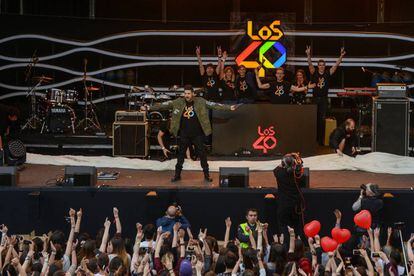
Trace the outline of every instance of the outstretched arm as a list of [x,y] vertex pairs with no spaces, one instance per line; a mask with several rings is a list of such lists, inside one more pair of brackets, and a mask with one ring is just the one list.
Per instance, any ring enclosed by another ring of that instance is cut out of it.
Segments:
[[226,105],[218,103],[207,101],[206,102],[206,107],[209,109],[216,110],[233,111],[237,109],[237,106],[235,105]]
[[111,222],[110,222],[107,217],[105,220],[104,227],[104,232],[101,243],[99,250],[102,253],[106,253],[106,249],[108,241],[109,235],[109,231]]
[[205,72],[205,70],[201,57],[201,53],[200,46],[196,46],[196,54],[198,62],[199,67],[200,75],[203,76]]
[[113,211],[114,217],[116,225],[116,232],[117,234],[121,234],[122,232],[122,228],[119,216],[119,210],[115,207],[114,206]]
[[69,212],[69,214],[71,222],[71,228],[69,236],[66,247],[65,254],[68,258],[71,256],[72,249],[74,236],[75,234],[75,210],[71,208]]
[[267,83],[263,84],[260,79],[258,73],[261,67],[260,65],[259,67],[255,68],[255,71],[254,69],[256,79],[257,85],[259,89],[268,89],[270,88],[270,84]]
[[310,75],[313,75],[315,72],[315,68],[312,63],[311,54],[311,46],[306,46],[306,50],[305,52],[307,56],[307,60],[309,69]]
[[342,47],[340,53],[340,55],[338,59],[334,65],[330,69],[330,75],[333,75],[336,71],[342,61],[342,60],[346,53],[344,47]]

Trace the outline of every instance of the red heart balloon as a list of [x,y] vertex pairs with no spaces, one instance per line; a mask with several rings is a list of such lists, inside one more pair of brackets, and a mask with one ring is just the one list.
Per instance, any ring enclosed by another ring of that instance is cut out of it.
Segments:
[[332,238],[339,243],[342,244],[346,242],[350,239],[351,235],[350,231],[348,229],[334,228],[331,231]]
[[322,249],[326,252],[331,252],[335,251],[338,246],[338,242],[333,239],[329,237],[323,237],[321,240],[321,245]]
[[354,216],[354,221],[356,225],[360,227],[365,229],[369,229],[371,226],[372,221],[372,217],[369,211],[367,210],[363,210]]
[[313,220],[305,225],[303,230],[304,230],[305,235],[308,237],[312,237],[316,236],[319,232],[321,228],[321,225],[319,221],[315,220]]

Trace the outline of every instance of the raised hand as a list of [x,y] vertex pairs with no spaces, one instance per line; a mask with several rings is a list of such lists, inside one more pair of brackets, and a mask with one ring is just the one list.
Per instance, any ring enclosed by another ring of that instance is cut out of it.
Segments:
[[69,212],[69,216],[72,218],[75,216],[76,212],[74,209],[70,208]]
[[380,227],[379,229],[378,227],[374,229],[374,236],[378,238],[380,234]]
[[225,222],[226,228],[230,228],[232,224],[231,218],[229,217],[228,216],[225,220]]
[[307,45],[306,48],[305,52],[307,56],[310,56],[311,54],[311,46]]
[[221,46],[217,46],[217,53],[220,58],[222,55],[222,51]]
[[114,218],[118,218],[119,216],[119,209],[118,211],[117,207],[113,207],[113,212]]
[[340,54],[341,57],[345,56],[346,54],[345,48],[343,47],[341,47]]
[[104,227],[106,228],[110,227],[111,223],[109,219],[108,218],[107,216],[104,223]]
[[295,232],[294,229],[289,226],[288,227],[288,231],[290,236],[295,236]]
[[201,51],[200,46],[196,46],[196,53],[197,57],[200,57],[201,53]]
[[203,240],[204,242],[204,240],[207,236],[207,228],[205,228],[203,232],[200,228],[200,230],[198,236],[199,240]]
[[342,218],[342,214],[340,210],[339,209],[335,209],[334,212],[334,216],[335,214],[336,219],[340,220]]
[[81,207],[77,213],[77,217],[78,219],[82,217],[83,213],[82,209]]

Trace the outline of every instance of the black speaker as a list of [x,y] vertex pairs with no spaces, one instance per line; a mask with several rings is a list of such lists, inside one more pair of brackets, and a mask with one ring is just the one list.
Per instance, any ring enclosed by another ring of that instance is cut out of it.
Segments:
[[113,156],[138,157],[144,157],[148,155],[148,139],[147,135],[148,129],[148,123],[124,122],[115,122],[113,125]]
[[249,185],[249,168],[247,167],[243,167],[239,168],[235,167],[220,167],[219,170],[219,183],[220,187],[232,187],[230,188],[237,187],[248,187]]
[[18,182],[18,175],[17,168],[13,166],[8,166],[10,167],[0,167],[0,186],[16,186],[16,185]]
[[372,152],[376,151],[389,153],[406,156],[408,155],[409,141],[409,101],[407,98],[403,99],[385,99],[375,98],[373,101],[373,112],[372,135]]
[[87,166],[66,166],[65,169],[65,180],[63,185],[66,186],[96,186],[97,180],[97,171],[95,167]]

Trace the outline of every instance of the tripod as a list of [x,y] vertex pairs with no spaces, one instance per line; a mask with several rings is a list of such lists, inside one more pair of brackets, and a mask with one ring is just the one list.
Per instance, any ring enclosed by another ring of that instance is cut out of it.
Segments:
[[22,128],[23,130],[27,128],[29,129],[36,130],[39,123],[39,126],[42,120],[39,117],[37,113],[36,88],[37,89],[41,84],[43,80],[43,77],[41,77],[38,82],[27,94],[27,96],[31,95],[31,115],[23,126]]
[[86,131],[93,131],[93,130],[97,131],[101,131],[101,127],[94,107],[95,107],[92,100],[92,94],[91,92],[90,102],[88,102],[89,94],[89,90],[93,91],[97,91],[99,89],[91,89],[87,87],[86,81],[87,77],[86,72],[87,60],[85,57],[84,62],[84,74],[83,78],[84,92],[85,93],[84,97],[85,103],[84,114],[84,118],[78,123],[77,128],[79,128],[83,126],[83,130]]

